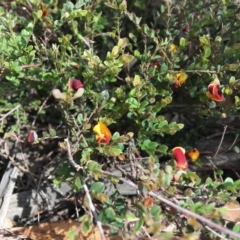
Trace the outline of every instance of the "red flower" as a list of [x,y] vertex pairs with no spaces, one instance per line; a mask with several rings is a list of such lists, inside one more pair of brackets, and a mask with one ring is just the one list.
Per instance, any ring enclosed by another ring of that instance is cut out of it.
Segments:
[[208,85],[208,91],[206,93],[207,97],[208,97],[212,100],[218,102],[220,102],[224,100],[224,96],[221,91],[220,86],[220,81],[216,78],[212,83]]
[[172,150],[174,158],[176,162],[176,168],[181,169],[179,170],[184,170],[188,168],[188,163],[185,156],[185,149],[181,147],[176,147]]

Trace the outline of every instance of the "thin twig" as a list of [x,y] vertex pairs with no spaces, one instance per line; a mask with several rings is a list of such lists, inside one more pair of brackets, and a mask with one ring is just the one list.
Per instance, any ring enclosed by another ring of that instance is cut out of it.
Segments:
[[219,71],[211,70],[187,70],[184,72],[188,72],[199,73],[221,73]]
[[0,117],[0,122],[4,120],[4,119],[15,111],[22,106],[20,105],[22,104],[18,104],[18,105],[5,114],[1,119]]
[[219,152],[221,146],[226,132],[228,126],[226,124],[224,127],[224,130],[219,144],[216,152],[213,157],[213,158],[216,157]]
[[124,170],[119,164],[116,164],[115,166],[117,170],[118,170],[125,176],[131,179],[132,177],[129,173]]
[[1,153],[0,154],[0,155],[9,160],[10,160],[11,163],[15,166],[21,171],[25,173],[27,173],[33,176],[38,177],[38,176],[32,173],[26,168],[22,166],[21,165],[20,163],[16,161],[13,157],[10,156],[10,152],[8,147],[7,142],[6,143],[5,141],[4,148],[6,155]]
[[40,107],[35,117],[34,118],[33,122],[32,123],[32,128],[34,126],[39,115],[42,110],[46,104],[48,100],[52,95],[52,92],[44,101]]
[[42,65],[42,63],[37,64],[27,65],[22,65],[21,67],[22,69],[35,68]]
[[65,142],[67,146],[68,156],[69,163],[78,171],[81,169],[83,169],[83,167],[79,166],[81,165],[76,164],[73,158],[71,153],[71,149],[70,144],[68,138],[67,138],[63,140],[65,141],[63,142]]
[[74,199],[75,210],[77,218],[79,218],[79,211],[77,202],[77,198],[75,194]]
[[76,144],[73,147],[73,154],[75,154],[76,150],[77,152],[79,142],[81,138],[85,141],[86,145],[88,143],[86,142],[84,137],[82,136],[82,132],[86,127],[89,122],[93,116],[98,110],[98,105],[97,103],[95,108],[91,113],[87,120],[86,120],[81,128],[82,130],[79,131],[76,136],[77,140]]
[[134,142],[132,138],[129,143],[128,151],[129,161],[131,169],[131,174],[133,178],[136,178],[137,175],[133,161],[134,161],[134,155],[132,151],[132,146],[133,148]]
[[238,172],[236,172],[236,169],[232,168],[230,168],[235,174],[238,178],[239,180],[240,178],[240,176]]
[[226,150],[221,152],[221,154],[222,154],[232,149],[233,145],[234,146],[238,139],[239,135],[240,134],[236,134],[235,138],[230,146],[230,148],[229,146],[227,150],[226,148]]

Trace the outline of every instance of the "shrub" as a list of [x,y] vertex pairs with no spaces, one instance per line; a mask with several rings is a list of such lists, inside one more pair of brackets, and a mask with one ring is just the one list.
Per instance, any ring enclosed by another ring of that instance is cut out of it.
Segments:
[[[171,1],[98,1],[50,1],[42,6],[38,1],[31,1],[25,5],[20,1],[6,2],[0,10],[1,60],[1,130],[8,136],[15,134],[27,123],[39,121],[45,122],[48,117],[61,116],[59,121],[60,125],[43,134],[36,129],[29,133],[28,141],[37,144],[58,138],[61,149],[68,152],[68,159],[59,169],[54,183],[59,186],[65,180],[71,184],[73,192],[88,191],[86,183],[91,179],[89,188],[92,200],[101,202],[101,210],[97,211],[100,219],[104,224],[111,224],[113,233],[120,231],[127,232],[128,236],[137,234],[139,238],[149,234],[159,238],[178,236],[208,236],[212,239],[217,239],[217,234],[204,227],[204,219],[208,218],[221,225],[222,217],[220,209],[216,208],[221,203],[236,199],[239,183],[229,178],[222,180],[223,171],[216,171],[215,176],[202,180],[198,173],[187,171],[178,171],[178,155],[185,164],[186,159],[182,148],[178,148],[174,160],[172,153],[173,147],[195,148],[195,144],[201,134],[212,134],[208,127],[221,128],[223,116],[232,117],[237,116],[240,102],[238,95],[239,79],[239,6],[231,1],[182,1],[176,4]],[[115,185],[124,180],[138,188],[138,197],[123,196],[116,190],[110,195],[104,190],[106,181]],[[87,233],[91,227],[93,206],[87,193],[87,201],[82,201],[87,213],[79,219],[82,223],[81,231]],[[161,195],[182,207],[207,218],[201,219],[195,216],[181,218],[178,207],[168,207],[169,201],[163,202]],[[172,222],[177,223],[174,231],[169,231],[164,227]],[[121,173],[121,177],[110,172],[117,168]],[[52,107],[46,109],[41,106],[47,103]],[[232,229],[239,232],[237,223]],[[125,171],[124,165],[130,166],[130,170]],[[130,200],[130,206],[126,206],[126,199]],[[224,233],[229,234],[224,229],[220,228]]]

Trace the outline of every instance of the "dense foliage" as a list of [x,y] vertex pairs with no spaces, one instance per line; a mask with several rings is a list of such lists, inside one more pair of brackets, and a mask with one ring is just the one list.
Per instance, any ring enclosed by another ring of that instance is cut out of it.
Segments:
[[[94,204],[98,203],[97,213],[101,222],[111,225],[112,234],[119,233],[127,239],[134,234],[139,237],[153,236],[160,240],[176,236],[194,239],[218,239],[217,233],[208,229],[205,223],[193,217],[182,216],[179,212],[148,193],[152,191],[167,198],[172,202],[212,220],[223,227],[227,222],[222,218],[223,209],[219,208],[229,201],[237,200],[240,181],[223,175],[224,171],[216,168],[211,175],[202,177],[199,173],[188,170],[188,165],[197,165],[201,169],[201,157],[197,160],[188,152],[189,164],[181,168],[173,148],[180,146],[180,161],[186,161],[185,156],[181,156],[182,148],[198,151],[195,146],[200,137],[205,137],[217,132],[223,134],[225,121],[231,130],[238,134],[238,126],[227,120],[237,118],[240,105],[239,89],[240,20],[239,16],[240,7],[237,2],[225,0],[199,1],[133,1],[118,0],[76,1],[52,0],[43,2],[38,0],[22,1],[2,1],[0,11],[0,40],[1,60],[0,99],[1,131],[6,139],[16,135],[28,126],[28,139],[22,139],[35,145],[57,140],[62,151],[66,151],[66,158],[55,177],[54,184],[58,186],[65,181],[70,183],[74,192],[83,191],[86,181],[90,179],[89,191]],[[138,187],[138,194],[132,197],[122,195],[116,190],[109,195],[105,188],[106,180],[116,185],[125,179],[133,183]],[[82,203],[86,212],[80,219],[82,232],[89,233],[93,220],[87,195]],[[52,118],[56,123],[49,129],[39,129],[35,126],[45,126]],[[228,223],[228,227],[236,232],[240,232],[239,224]],[[121,172],[121,176],[115,175],[112,171],[117,168]],[[124,165],[129,165],[130,169],[126,174]],[[172,231],[168,226],[174,222]],[[219,152],[212,152],[215,157]],[[219,235],[226,236],[224,231]],[[235,152],[240,150],[235,146]]]

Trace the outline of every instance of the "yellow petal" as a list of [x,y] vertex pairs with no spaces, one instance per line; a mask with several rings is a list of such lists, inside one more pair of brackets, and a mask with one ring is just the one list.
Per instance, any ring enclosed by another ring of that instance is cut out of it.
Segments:
[[101,135],[101,131],[100,122],[99,122],[94,126],[93,130],[97,135]]
[[98,142],[102,142],[100,141],[106,139],[109,141],[111,139],[112,135],[110,131],[107,127],[106,125],[101,122],[99,122],[94,126],[93,130],[96,134],[96,139]]
[[186,156],[190,158],[192,161],[196,161],[199,157],[200,153],[199,153],[198,149],[195,148],[186,152]]
[[177,80],[181,83],[179,84],[183,84],[186,80],[187,78],[187,74],[183,72],[181,72],[177,74],[176,76]]
[[224,99],[224,97],[220,98],[217,97],[212,94],[208,91],[206,93],[207,97],[214,101],[219,102],[223,101]]
[[176,46],[178,45],[172,44],[170,46],[170,52],[175,53],[176,52],[178,47]]
[[181,72],[177,74],[174,76],[175,82],[174,80],[174,85],[177,89],[179,87],[184,83],[185,83],[186,80],[188,76],[187,75],[185,72]]

